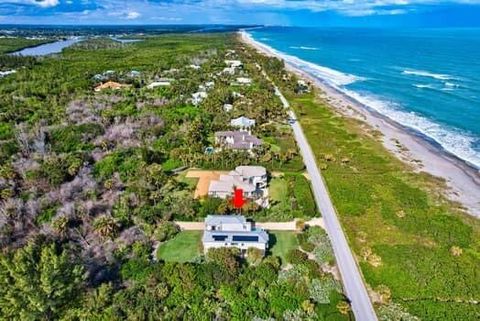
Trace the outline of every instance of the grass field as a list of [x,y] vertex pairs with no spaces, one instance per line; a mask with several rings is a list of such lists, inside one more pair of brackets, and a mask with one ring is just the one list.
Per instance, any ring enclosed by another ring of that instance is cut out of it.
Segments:
[[480,242],[480,222],[459,212],[435,190],[441,187],[436,180],[425,174],[416,174],[386,151],[379,140],[374,138],[373,132],[361,126],[358,121],[341,117],[335,114],[322,101],[316,101],[312,94],[301,97],[289,97],[299,119],[320,167],[325,168],[322,172],[352,248],[357,256],[367,283],[374,289],[384,284],[391,290],[393,301],[406,307],[408,311],[424,320],[478,320],[480,315],[480,305],[473,303],[480,301]]
[[298,247],[299,246],[298,241],[294,232],[284,231],[279,231],[275,232],[269,232],[271,246],[270,244],[270,250],[271,254],[275,256],[279,256],[282,260],[282,264],[286,264],[286,256],[289,251]]
[[157,257],[167,262],[191,262],[197,257],[201,255],[200,250],[201,239],[202,235],[202,231],[182,231],[174,238],[161,245],[157,252]]
[[269,194],[272,201],[272,212],[277,213],[277,218],[281,218],[287,215],[292,218],[310,218],[318,215],[311,190],[309,181],[300,173],[285,173],[284,175],[272,178],[269,184]]
[[288,189],[286,180],[282,177],[276,177],[272,178],[269,184],[269,194],[273,202],[278,203],[282,203],[286,201],[288,197]]

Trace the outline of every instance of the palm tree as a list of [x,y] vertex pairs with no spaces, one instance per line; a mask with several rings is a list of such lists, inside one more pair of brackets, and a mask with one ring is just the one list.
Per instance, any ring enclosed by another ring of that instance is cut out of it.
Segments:
[[68,217],[64,216],[61,216],[57,218],[52,222],[52,227],[56,233],[64,237],[68,229],[68,225],[69,221]]
[[96,233],[97,233],[101,236],[107,238],[113,238],[116,234],[117,233],[119,228],[118,224],[114,218],[110,216],[105,215],[97,217],[93,223],[93,227]]

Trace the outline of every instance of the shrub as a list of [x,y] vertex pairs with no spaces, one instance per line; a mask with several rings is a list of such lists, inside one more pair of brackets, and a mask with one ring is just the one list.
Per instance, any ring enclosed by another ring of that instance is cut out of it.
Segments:
[[7,140],[13,138],[14,135],[14,131],[13,126],[7,123],[0,123],[0,141],[3,140]]
[[310,298],[316,302],[320,304],[330,304],[330,296],[333,291],[340,292],[341,288],[338,282],[331,277],[333,276],[327,275],[320,279],[313,279],[310,285],[309,290]]
[[286,258],[289,263],[296,264],[302,264],[308,261],[308,255],[300,250],[298,249],[294,249],[292,250],[291,250],[287,253]]
[[263,257],[263,252],[260,250],[256,248],[250,247],[252,248],[248,248],[247,253],[247,262],[252,265],[258,265],[261,261]]
[[160,242],[164,242],[169,240],[171,239],[180,232],[180,229],[175,223],[166,221],[160,224],[155,231],[154,234],[155,239]]
[[99,135],[103,134],[104,130],[100,124],[92,123],[87,124],[75,125],[58,128],[52,131],[49,136],[49,140],[52,150],[58,153],[67,153],[77,151],[90,150],[94,147],[89,142]]
[[389,303],[391,304],[381,305],[379,309],[378,308],[378,313],[379,321],[419,321],[419,318],[408,313],[405,308],[398,304],[394,303]]
[[239,249],[235,248],[227,248],[224,247],[220,248],[213,248],[208,251],[206,257],[208,262],[213,262],[219,265],[224,267],[228,272],[232,273],[236,272],[240,265],[240,253]]

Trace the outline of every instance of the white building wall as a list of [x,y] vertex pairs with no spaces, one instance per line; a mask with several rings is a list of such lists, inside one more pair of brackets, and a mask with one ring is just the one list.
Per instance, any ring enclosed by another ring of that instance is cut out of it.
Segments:
[[255,243],[251,242],[247,243],[234,243],[237,245],[232,245],[231,243],[213,242],[204,242],[203,245],[204,249],[204,253],[207,253],[209,249],[214,248],[230,247],[234,247],[238,248],[242,250],[248,250],[248,248],[256,248],[263,251],[266,251],[266,245],[262,243]]

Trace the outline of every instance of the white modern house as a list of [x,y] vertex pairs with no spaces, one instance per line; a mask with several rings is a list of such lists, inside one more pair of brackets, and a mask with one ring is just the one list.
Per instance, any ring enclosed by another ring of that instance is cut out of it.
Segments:
[[200,91],[192,94],[192,96],[191,101],[194,106],[198,106],[202,101],[208,97],[208,94],[204,91]]
[[265,254],[266,250],[268,249],[269,237],[266,231],[262,229],[253,227],[251,222],[248,222],[243,216],[237,215],[208,215],[205,220],[205,227],[202,240],[204,253],[213,248],[232,247],[239,248],[244,256],[249,248],[255,248],[260,250]]
[[240,85],[248,85],[252,84],[252,80],[251,78],[243,77],[239,77],[236,79],[236,83]]
[[225,63],[228,67],[239,68],[243,66],[243,63],[239,60],[225,60]]
[[234,75],[236,71],[236,68],[232,67],[225,67],[222,72],[223,74]]
[[208,196],[224,199],[233,198],[236,189],[242,189],[244,198],[250,200],[263,207],[269,207],[267,181],[267,172],[265,168],[261,166],[239,166],[234,170],[229,172],[228,174],[220,175],[219,179],[210,181],[208,192]]
[[232,119],[230,123],[232,127],[235,127],[244,130],[249,130],[253,127],[254,127],[256,123],[255,120],[251,119],[247,117],[241,116],[242,117],[237,117],[239,118]]
[[158,87],[166,87],[171,86],[171,82],[174,80],[170,78],[161,78],[151,83],[147,86],[147,89],[152,89]]

